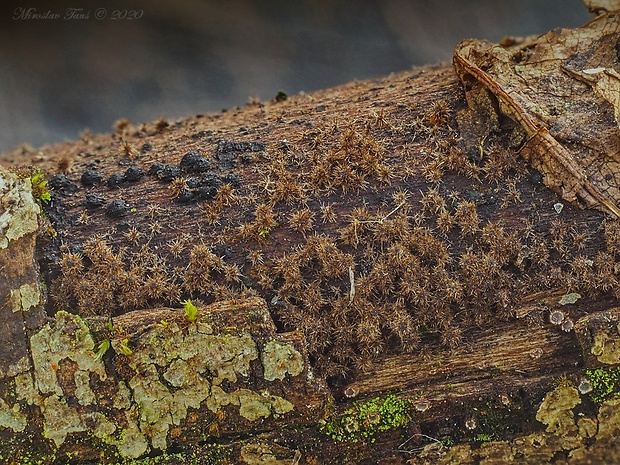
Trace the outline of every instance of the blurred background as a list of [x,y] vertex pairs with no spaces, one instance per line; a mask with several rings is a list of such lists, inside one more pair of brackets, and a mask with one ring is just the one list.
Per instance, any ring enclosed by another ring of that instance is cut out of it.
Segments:
[[456,43],[471,36],[496,41],[507,35],[541,34],[557,27],[574,27],[586,23],[591,17],[579,0],[383,0],[233,0],[219,1],[179,0],[173,1],[115,0],[3,1],[0,7],[0,151],[7,151],[23,143],[35,146],[77,138],[82,130],[109,132],[118,118],[127,118],[136,123],[209,112],[247,103],[250,97],[268,100],[281,90],[294,94],[410,69],[414,66],[449,61]]

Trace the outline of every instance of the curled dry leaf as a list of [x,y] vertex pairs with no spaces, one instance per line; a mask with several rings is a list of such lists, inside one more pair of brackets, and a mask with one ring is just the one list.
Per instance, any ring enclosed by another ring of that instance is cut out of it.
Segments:
[[[478,40],[465,40],[456,47],[453,60],[454,68],[465,87],[470,107],[486,100],[479,97],[480,92],[490,93],[493,106],[520,125],[527,135],[527,139],[520,149],[520,154],[542,173],[546,185],[558,192],[564,199],[582,206],[598,208],[620,219],[620,62],[620,11],[602,15],[581,28],[554,30],[536,39],[529,38],[509,47]],[[489,114],[489,109],[476,110],[479,118]],[[496,125],[490,124],[488,130],[494,130]]]
[[620,0],[583,0],[583,1],[591,12],[596,12],[594,13],[603,12],[609,12],[617,10],[620,10]]

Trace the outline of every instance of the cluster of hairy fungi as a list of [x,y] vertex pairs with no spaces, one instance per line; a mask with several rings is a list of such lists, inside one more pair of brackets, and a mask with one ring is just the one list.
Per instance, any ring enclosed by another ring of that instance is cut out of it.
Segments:
[[[264,296],[281,331],[300,330],[306,335],[311,359],[319,373],[333,378],[353,370],[367,370],[381,354],[419,351],[428,341],[452,348],[463,342],[469,329],[512,317],[523,296],[558,289],[591,297],[606,293],[613,299],[620,298],[618,279],[620,252],[620,225],[601,216],[595,226],[565,222],[560,215],[537,215],[535,205],[517,230],[497,219],[500,210],[526,201],[521,186],[531,182],[532,174],[497,141],[489,140],[483,155],[460,148],[457,132],[449,126],[454,117],[446,104],[435,104],[423,112],[399,108],[392,115],[382,111],[362,122],[314,128],[301,134],[298,141],[269,145],[263,155],[238,176],[252,180],[236,190],[227,185],[201,207],[204,222],[201,240],[184,236],[154,248],[126,232],[127,245],[98,236],[62,253],[58,275],[50,291],[57,308],[74,308],[85,314],[113,314],[156,305],[175,305],[188,298],[206,301],[256,294]],[[431,154],[388,156],[404,146],[414,150],[416,139],[424,137]],[[225,220],[218,215],[234,202],[238,208]],[[226,256],[218,251],[218,243],[234,251]],[[389,130],[389,146],[379,140]],[[591,245],[605,243],[604,250]]]
[[101,315],[112,316],[136,309],[165,305],[177,306],[183,297],[199,295],[209,300],[224,300],[251,294],[241,282],[241,273],[237,265],[226,262],[205,244],[183,245],[180,239],[170,245],[169,256],[180,254],[178,249],[187,249],[185,266],[172,266],[166,256],[145,245],[134,251],[124,248],[113,248],[104,237],[96,237],[88,240],[79,251],[64,251],[59,263],[60,275],[53,283],[50,294],[57,308],[76,309],[79,314],[86,316]]

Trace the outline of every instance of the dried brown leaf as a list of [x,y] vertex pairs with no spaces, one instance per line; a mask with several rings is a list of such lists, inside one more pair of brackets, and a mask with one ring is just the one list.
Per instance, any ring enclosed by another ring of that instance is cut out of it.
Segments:
[[520,150],[521,155],[543,174],[545,184],[558,192],[566,200],[588,207],[595,207],[620,218],[620,129],[618,123],[620,112],[620,11],[600,16],[582,28],[554,30],[533,41],[528,40],[513,46],[505,47],[485,41],[467,40],[457,46],[453,61],[455,69],[468,92],[480,92],[481,87],[492,93],[497,101],[499,111],[517,122],[530,137]]
[[583,1],[591,12],[609,12],[617,10],[620,10],[620,0],[583,0]]

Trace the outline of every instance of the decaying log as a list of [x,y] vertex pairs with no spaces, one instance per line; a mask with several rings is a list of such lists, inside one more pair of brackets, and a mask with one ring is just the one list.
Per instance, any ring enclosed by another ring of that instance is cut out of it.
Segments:
[[[579,83],[567,106],[556,102],[533,112],[512,74],[501,74],[514,55],[539,57],[558,32],[537,41],[493,47],[470,41],[457,47],[454,66],[426,67],[380,79],[186,119],[137,125],[121,120],[112,135],[84,134],[82,140],[4,155],[0,181],[0,294],[4,342],[0,357],[0,462],[13,464],[150,463],[149,455],[168,463],[312,464],[325,463],[613,463],[620,459],[614,438],[620,431],[620,310],[620,238],[615,189],[618,128],[614,102],[591,83]],[[596,42],[597,24],[616,25],[616,14],[608,13],[580,31],[562,31],[561,38],[589,35],[588,50],[618,45],[618,27],[605,27],[605,40]],[[572,145],[565,124],[583,102],[601,111]],[[580,165],[601,123],[608,145],[597,174]],[[618,55],[605,53],[605,76],[618,72]],[[563,79],[580,79],[583,70],[555,65]]]

